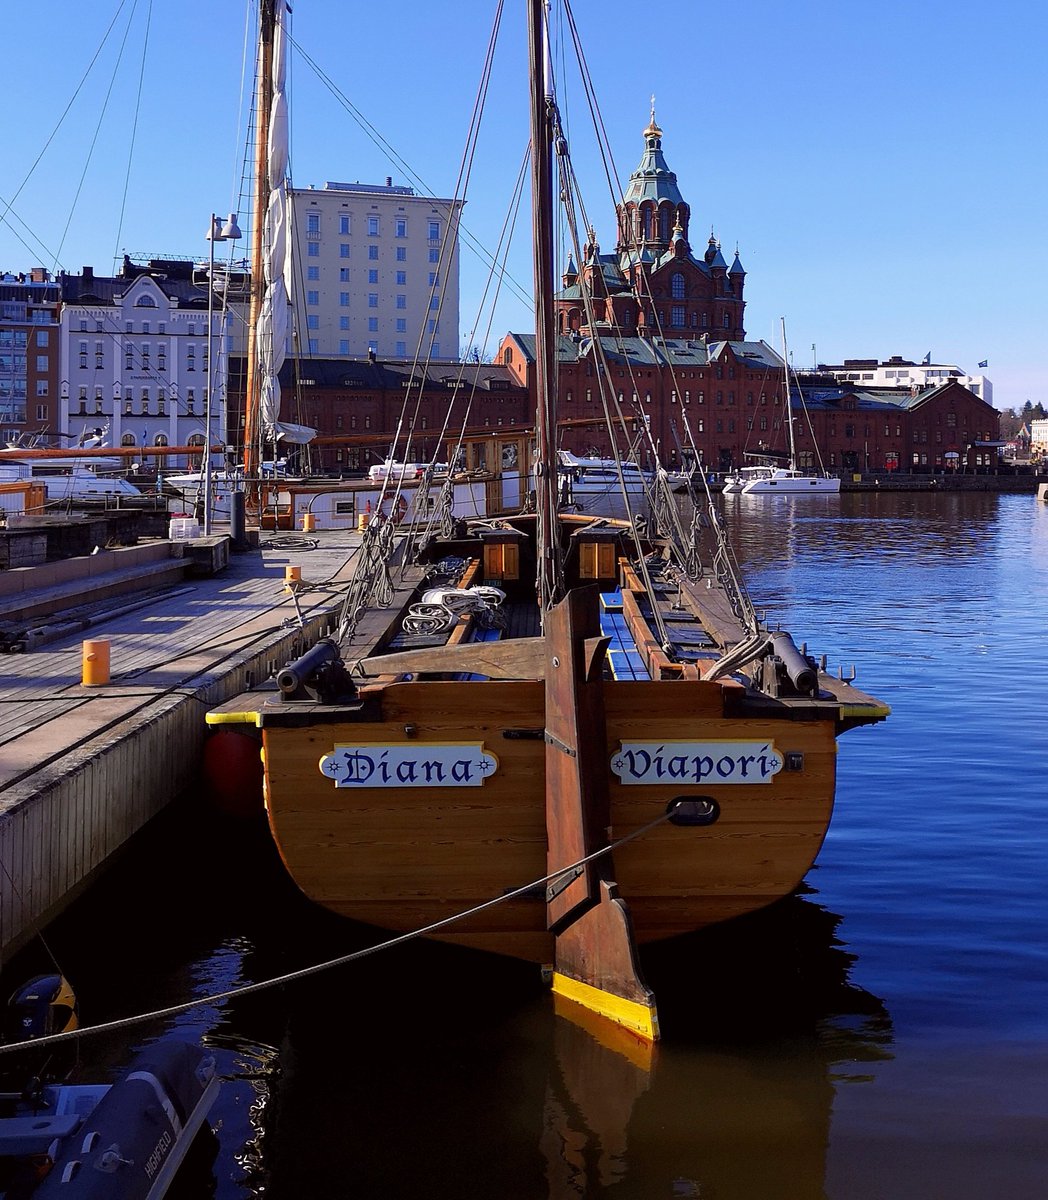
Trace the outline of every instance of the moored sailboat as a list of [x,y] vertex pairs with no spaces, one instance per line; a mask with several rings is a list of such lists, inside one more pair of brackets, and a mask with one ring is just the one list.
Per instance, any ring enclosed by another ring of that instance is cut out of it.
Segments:
[[[886,706],[820,669],[784,632],[767,630],[750,604],[722,530],[697,510],[686,529],[676,506],[656,506],[650,533],[634,519],[599,519],[564,510],[556,470],[552,209],[555,149],[565,195],[567,147],[549,80],[544,0],[528,0],[537,383],[533,506],[500,520],[451,523],[404,539],[383,515],[368,525],[338,632],[277,673],[275,694],[251,693],[208,715],[220,732],[242,723],[261,730],[268,820],[284,862],[304,893],[334,911],[372,925],[553,965],[553,989],[650,1039],[659,1035],[655,1002],[642,977],[642,946],[736,916],[788,894],[808,871],[825,834],[833,804],[837,733],[887,716]],[[628,512],[629,488],[618,471]]]
[[[817,472],[800,468],[798,464],[791,395],[792,391],[784,319],[782,329],[784,384],[784,412],[788,441],[788,464],[780,466],[769,465],[744,468],[732,480],[732,486],[724,489],[747,495],[785,494],[835,494],[840,492],[840,478],[821,470]],[[798,387],[799,404],[804,408],[803,394]]]

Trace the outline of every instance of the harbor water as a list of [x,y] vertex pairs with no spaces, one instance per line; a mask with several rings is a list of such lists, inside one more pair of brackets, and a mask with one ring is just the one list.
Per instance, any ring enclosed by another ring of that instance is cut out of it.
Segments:
[[[226,1083],[214,1113],[219,1143],[212,1176],[193,1195],[278,1200],[319,1196],[418,1200],[696,1197],[700,1200],[886,1200],[909,1198],[1041,1200],[1048,1192],[1048,639],[1048,507],[1023,494],[952,493],[722,498],[753,602],[809,648],[893,707],[889,721],[840,738],[837,808],[819,860],[798,894],[762,913],[660,948],[645,964],[659,1003],[664,1039],[650,1054],[630,1039],[582,1028],[558,1013],[534,968],[419,941],[369,955],[302,981],[83,1040],[80,1073],[102,1078],[118,1070],[134,1047],[174,1034],[213,1046]],[[295,892],[262,830],[222,824],[191,796],[137,839],[119,863],[3,972],[6,991],[56,961],[75,986],[88,1025],[219,992],[371,947],[379,936],[318,911]]]

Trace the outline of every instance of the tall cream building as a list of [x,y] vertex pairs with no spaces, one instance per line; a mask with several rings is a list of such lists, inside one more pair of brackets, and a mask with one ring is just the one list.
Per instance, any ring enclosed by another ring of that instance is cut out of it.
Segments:
[[419,197],[411,187],[394,186],[388,178],[385,185],[327,182],[322,189],[290,189],[293,276],[292,299],[297,345],[290,350],[302,356],[412,358],[456,359],[459,352],[459,285],[458,224],[463,202]]

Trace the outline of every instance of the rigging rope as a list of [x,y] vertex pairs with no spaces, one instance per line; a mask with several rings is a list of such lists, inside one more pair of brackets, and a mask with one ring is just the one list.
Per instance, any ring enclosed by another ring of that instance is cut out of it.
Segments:
[[0,1046],[0,1056],[27,1049],[37,1050],[43,1047],[100,1033],[119,1031],[148,1021],[173,1017],[203,1006],[229,1001],[314,976],[328,970],[349,964],[420,938],[429,936],[511,900],[527,895],[559,878],[572,875],[580,868],[638,839],[669,820],[681,801],[672,801],[663,814],[623,837],[557,870],[468,909],[412,931],[395,936],[379,944],[279,976],[148,1012],[49,1036]]

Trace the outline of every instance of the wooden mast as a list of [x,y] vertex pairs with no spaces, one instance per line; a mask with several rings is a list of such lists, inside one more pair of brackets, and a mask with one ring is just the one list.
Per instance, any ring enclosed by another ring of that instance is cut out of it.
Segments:
[[554,364],[554,335],[551,324],[553,291],[552,150],[551,120],[553,101],[545,34],[545,12],[547,0],[529,0],[529,36],[534,294],[536,326],[536,434],[535,475],[538,567],[537,588],[543,623],[548,610],[560,597],[561,581],[559,541],[556,526],[557,476],[554,439],[556,428]]
[[[557,494],[553,303],[552,134],[555,112],[545,27],[547,0],[528,0],[530,57],[537,392],[536,500],[538,549],[537,591],[542,611],[545,653],[545,805],[548,873],[553,874],[606,847],[610,822],[609,764],[602,675],[609,638],[600,636],[597,588],[576,588],[563,595],[556,507]],[[659,1037],[654,998],[641,979],[629,911],[618,895],[610,853],[555,877],[547,888],[547,925],[555,936],[554,993],[593,1010],[650,1041]]]
[[264,230],[269,197],[269,158],[268,145],[273,92],[272,70],[275,23],[275,4],[283,0],[259,0],[259,48],[256,83],[256,117],[254,147],[254,208],[252,228],[248,333],[247,338],[247,364],[245,388],[245,419],[243,460],[246,480],[257,478],[259,466],[258,447],[261,398],[260,371],[256,334],[261,310],[264,285]]

